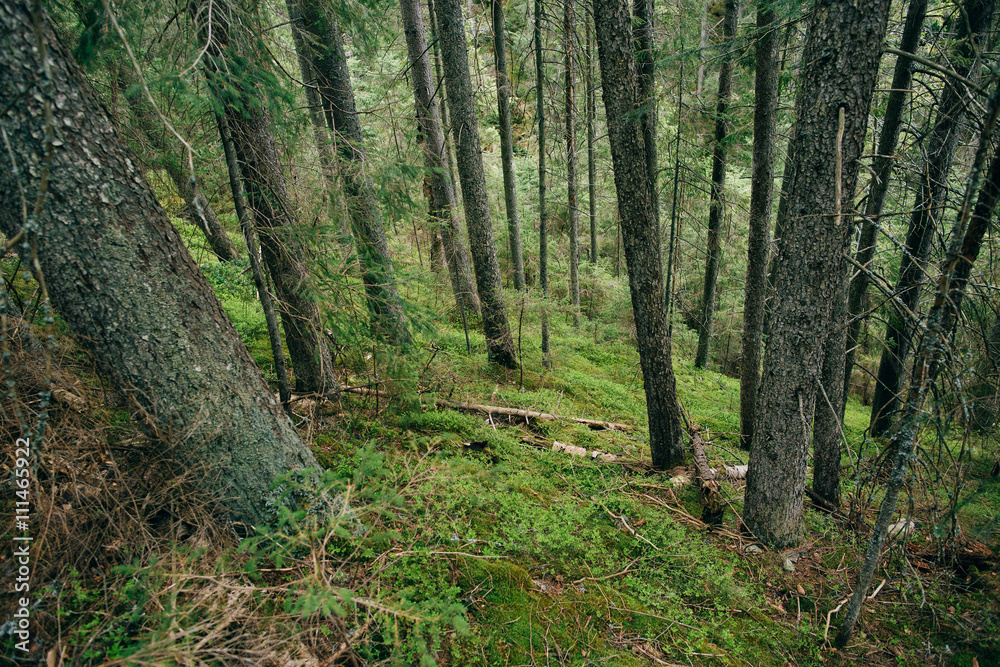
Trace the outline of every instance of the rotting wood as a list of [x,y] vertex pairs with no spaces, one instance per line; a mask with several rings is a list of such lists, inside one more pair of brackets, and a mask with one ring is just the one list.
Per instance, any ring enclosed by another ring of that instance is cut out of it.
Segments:
[[702,520],[707,524],[714,526],[721,525],[724,512],[724,506],[716,473],[713,469],[709,467],[705,449],[706,442],[702,437],[699,429],[693,427],[689,429],[689,434],[692,440],[693,458],[696,473],[695,478],[703,498],[703,506]]

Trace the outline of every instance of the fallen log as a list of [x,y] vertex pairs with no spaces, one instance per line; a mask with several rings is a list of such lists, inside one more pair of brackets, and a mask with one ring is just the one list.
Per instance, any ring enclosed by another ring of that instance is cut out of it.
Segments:
[[513,408],[486,405],[442,399],[438,399],[436,404],[455,409],[479,412],[492,415],[503,415],[521,417],[527,420],[532,419],[543,421],[552,421],[563,420],[585,425],[593,430],[630,431],[636,427],[630,425],[582,418],[560,416],[553,414]]
[[695,478],[703,498],[703,509],[702,520],[707,524],[714,526],[721,525],[724,513],[724,505],[715,471],[709,466],[705,449],[706,442],[701,436],[700,431],[695,428],[690,428],[689,433],[692,439],[693,457],[696,473]]

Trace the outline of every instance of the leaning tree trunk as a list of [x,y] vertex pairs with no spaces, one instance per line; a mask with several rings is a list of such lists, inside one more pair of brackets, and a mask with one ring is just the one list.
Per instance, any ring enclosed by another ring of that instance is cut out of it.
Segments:
[[827,4],[820,0],[815,3],[804,59],[805,64],[796,104],[797,120],[791,148],[797,163],[788,196],[788,214],[775,263],[775,302],[764,361],[750,458],[743,520],[750,533],[764,543],[779,549],[797,543],[801,534],[808,445],[825,340],[832,311],[829,295],[837,291],[843,249],[850,231],[849,218],[838,214],[843,204],[850,211],[867,122],[891,0],[872,0]]
[[717,282],[720,262],[720,241],[725,205],[725,186],[727,155],[727,136],[729,129],[728,107],[731,97],[733,65],[731,55],[732,43],[735,33],[739,10],[739,0],[726,0],[723,24],[723,55],[720,67],[715,126],[711,195],[707,235],[707,245],[701,320],[699,328],[699,337],[694,364],[696,368],[704,368],[708,361],[715,307]]
[[502,293],[502,281],[496,254],[479,134],[478,119],[476,114],[460,0],[438,0],[435,4],[450,112],[457,151],[457,165],[462,185],[462,193],[473,261],[482,309],[482,320],[490,361],[509,368],[517,367],[516,355]]
[[449,175],[443,129],[437,101],[419,0],[400,0],[400,8],[411,66],[416,104],[418,130],[424,137],[423,145],[431,193],[431,215],[438,223],[436,229],[440,231],[457,307],[479,314],[480,306],[466,251],[461,241],[457,220],[456,198]]
[[546,195],[546,167],[545,144],[546,135],[544,103],[544,67],[541,26],[542,0],[534,0],[534,31],[536,83],[536,117],[538,125],[538,156],[539,261],[539,282],[542,292],[541,339],[542,363],[547,368],[551,366],[550,353],[549,327],[547,307],[548,285],[548,241]]
[[[880,359],[871,412],[871,432],[874,437],[884,435],[892,423],[902,389],[905,366],[913,333],[913,325],[907,313],[916,312],[925,278],[925,266],[937,224],[947,198],[948,176],[966,115],[966,86],[960,82],[947,78],[927,150],[927,156],[907,233],[898,279],[894,291],[896,302],[891,306],[885,340],[885,347]],[[958,17],[957,43],[953,59],[955,71],[964,78],[971,73],[990,24],[995,5],[992,0],[966,0]]]
[[624,247],[648,413],[651,453],[654,466],[664,468],[683,462],[685,452],[680,414],[671,359],[671,343],[663,295],[662,269],[656,245],[657,234],[650,194],[643,139],[637,116],[642,101],[639,97],[634,43],[628,6],[624,0],[595,0],[594,9],[603,93]]
[[580,327],[579,232],[578,189],[575,120],[573,18],[573,0],[563,0],[564,13],[563,17],[565,72],[564,102],[567,173],[567,212],[569,219],[570,251],[570,292],[572,304],[572,319],[574,327]]
[[934,301],[928,316],[898,426],[893,433],[889,450],[895,452],[894,466],[850,603],[835,642],[842,649],[850,639],[877,566],[890,522],[895,512],[899,493],[915,447],[915,441],[927,418],[924,412],[925,401],[950,354],[953,332],[971,271],[980,251],[1000,194],[1000,151],[994,154],[987,179],[979,193],[974,210],[971,203],[982,180],[982,171],[990,145],[990,137],[996,125],[1000,89],[999,85],[991,96],[976,155],[961,208],[952,230],[946,255],[942,264]]
[[[865,302],[870,279],[867,271],[871,270],[876,248],[876,239],[894,162],[894,154],[902,121],[904,103],[911,84],[912,60],[899,55],[896,62],[876,156],[873,165],[873,176],[868,196],[855,261],[863,269],[857,272],[850,285],[847,308],[848,326],[845,353],[844,386],[843,393],[845,404],[848,395],[862,320]],[[899,50],[911,53],[916,53],[927,7],[927,0],[910,0]]]
[[[310,293],[308,272],[302,260],[304,249],[294,236],[297,223],[286,187],[271,127],[270,115],[255,97],[256,91],[232,74],[231,60],[241,60],[241,67],[235,70],[247,75],[248,60],[240,55],[237,41],[245,35],[230,32],[230,6],[216,1],[211,12],[212,38],[206,60],[210,89],[217,103],[224,108],[225,118],[232,135],[249,208],[254,212],[261,243],[262,257],[273,281],[290,357],[295,374],[297,391],[324,393],[339,391],[339,383],[335,374],[319,310]],[[200,28],[204,37],[208,34],[207,26]],[[238,96],[239,104],[231,102],[231,96]],[[198,15],[198,19],[207,18],[207,11]]]
[[[30,241],[36,246],[40,267],[55,307],[118,390],[132,401],[157,447],[172,451],[172,458],[207,469],[197,479],[226,502],[233,519],[249,523],[266,522],[280,493],[271,487],[278,478],[294,469],[317,468],[318,464],[283,412],[213,293],[113,128],[113,123],[41,12],[34,24],[31,3],[21,0],[0,5],[0,79],[0,107],[6,110],[0,123],[7,139],[8,167],[0,171],[0,231],[13,238],[25,230],[22,194],[30,207],[41,201],[40,216],[31,215]],[[47,113],[52,117],[47,138]]]
[[505,38],[505,25],[502,0],[493,0],[492,5],[497,96],[500,131],[502,168],[512,270],[515,289],[524,290],[525,286],[524,265],[520,233],[513,159],[513,142],[512,138],[509,97],[511,92],[508,71]]
[[335,137],[339,156],[339,167],[357,249],[361,262],[363,283],[374,332],[395,345],[405,346],[413,342],[396,284],[394,270],[372,179],[368,169],[366,152],[344,48],[335,14],[323,8],[317,0],[288,0],[293,4],[297,1],[302,30],[306,37],[303,41],[317,76],[317,83],[328,127]]
[[769,6],[758,6],[755,52],[755,89],[754,130],[748,248],[740,370],[740,445],[749,450],[753,435],[753,426],[759,382],[765,299],[767,292],[767,267],[770,247],[770,221],[773,197],[774,165],[779,72],[778,51],[779,44],[777,15]]

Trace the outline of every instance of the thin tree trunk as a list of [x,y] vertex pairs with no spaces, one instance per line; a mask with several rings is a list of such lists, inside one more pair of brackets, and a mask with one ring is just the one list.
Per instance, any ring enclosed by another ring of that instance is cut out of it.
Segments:
[[565,127],[567,171],[567,189],[570,244],[570,292],[572,303],[572,319],[574,327],[580,327],[579,231],[578,189],[575,122],[573,12],[573,0],[563,0],[563,17],[565,72]]
[[[883,351],[881,355],[871,412],[871,432],[874,437],[884,435],[892,424],[902,390],[906,359],[909,353],[914,323],[908,322],[907,311],[916,312],[925,278],[925,265],[937,224],[947,198],[947,180],[966,115],[966,87],[959,82],[948,79],[946,83],[929,141],[926,160],[907,233],[898,279],[894,291],[897,300],[906,310],[891,307]],[[979,48],[990,25],[995,3],[991,0],[966,0],[958,17],[958,40],[953,59],[955,71],[964,77],[972,72]]]
[[675,252],[676,238],[678,234],[678,223],[680,188],[680,156],[681,122],[683,107],[683,76],[684,70],[682,61],[679,67],[678,76],[678,92],[675,142],[673,188],[671,203],[671,225],[668,243],[668,254],[665,284],[665,307],[669,325],[671,317],[673,278],[676,270],[675,263]]
[[593,48],[591,32],[591,22],[589,17],[585,17],[586,51],[586,59],[585,84],[587,89],[586,98],[588,173],[588,192],[590,235],[590,262],[596,266],[598,259],[598,242],[596,208],[596,161],[595,150],[596,130],[595,126],[596,108],[596,90],[593,79]]
[[[967,281],[980,250],[1000,193],[1000,152],[994,154],[986,183],[979,190],[990,137],[996,124],[998,99],[1000,92],[999,86],[991,96],[979,145],[961,209],[952,230],[947,254],[942,265],[935,298],[927,319],[927,327],[920,344],[900,420],[890,442],[890,451],[895,451],[895,463],[850,604],[836,639],[836,646],[843,648],[850,639],[875,572],[890,522],[895,512],[900,488],[913,455],[916,437],[926,420],[924,405],[928,393],[946,364]],[[978,200],[972,210],[972,200],[978,190]]]
[[[894,155],[903,116],[903,107],[911,82],[912,63],[908,58],[897,57],[892,81],[873,169],[874,173],[868,196],[856,257],[857,264],[870,270],[876,249],[876,241],[881,216],[894,162]],[[844,400],[848,396],[867,292],[870,281],[868,274],[862,270],[857,273],[850,285],[848,304],[848,326],[844,378]],[[917,50],[927,7],[927,0],[911,0],[909,6],[899,49],[913,54]]]
[[462,191],[472,256],[482,308],[482,319],[490,361],[509,368],[517,367],[516,354],[506,312],[502,290],[502,281],[496,254],[479,134],[478,120],[475,110],[461,6],[460,0],[438,0],[435,5],[440,33],[439,40],[441,47],[448,92],[448,99],[457,149],[457,164],[462,184]]
[[[156,447],[193,468],[206,467],[194,478],[224,501],[234,521],[263,524],[273,515],[278,494],[272,484],[294,469],[317,469],[316,459],[285,416],[212,291],[113,128],[113,122],[54,33],[44,11],[33,16],[32,2],[13,0],[0,11],[0,34],[5,35],[0,60],[5,82],[0,91],[8,164],[0,173],[0,231],[12,239],[24,230],[21,193],[45,198],[29,240],[35,245],[40,268],[53,304],[114,386],[132,401]],[[46,136],[46,114],[51,113],[51,136]],[[38,91],[33,95],[20,95],[21,90]]]
[[457,178],[457,169],[455,164],[454,149],[449,134],[451,126],[447,102],[447,91],[442,69],[441,54],[438,41],[437,21],[434,9],[434,0],[427,0],[431,27],[431,39],[434,56],[434,63],[437,85],[435,99],[440,98],[439,109],[441,114],[448,168],[449,179],[456,194],[456,205],[458,201],[458,189],[461,181]]
[[502,0],[492,0],[495,63],[501,146],[501,154],[511,262],[515,289],[521,292],[525,287],[524,265],[520,233],[513,159],[513,142],[512,138],[509,100],[511,91],[508,73],[505,38],[505,26]]
[[765,299],[767,294],[767,269],[770,246],[770,222],[773,199],[774,167],[778,97],[778,57],[779,37],[776,14],[766,0],[758,5],[756,22],[754,138],[753,147],[747,269],[746,278],[740,372],[740,443],[742,448],[749,449],[753,438],[753,426],[759,382]]
[[697,71],[696,88],[696,96],[700,101],[703,95],[706,69],[704,62],[704,55],[708,47],[709,29],[709,24],[708,19],[709,13],[709,4],[708,0],[702,0],[700,32],[699,39],[699,57],[700,63]]
[[480,305],[464,245],[461,243],[458,225],[456,200],[446,161],[446,149],[429,57],[419,0],[400,0],[400,8],[411,66],[419,132],[424,136],[424,150],[432,199],[431,214],[438,222],[435,232],[440,230],[457,307],[479,314]]
[[[212,39],[206,62],[212,93],[225,110],[225,118],[232,135],[249,208],[253,211],[261,241],[262,256],[273,281],[298,391],[328,393],[339,389],[319,310],[310,293],[308,273],[302,260],[305,250],[293,237],[297,223],[286,188],[271,127],[270,115],[255,97],[256,93],[229,73],[229,61],[239,49],[231,41],[242,36],[229,33],[231,6],[215,1],[212,13]],[[241,104],[224,104],[223,100],[232,95],[240,96]],[[204,26],[201,33],[208,35]]]
[[287,412],[291,394],[277,317],[274,310],[272,297],[268,288],[267,280],[259,259],[259,251],[251,218],[245,206],[238,163],[232,138],[224,116],[217,112],[215,117],[223,146],[228,175],[235,209],[246,244],[252,274],[264,315],[279,389],[280,399]]
[[723,27],[723,55],[720,67],[718,96],[716,109],[711,196],[707,236],[707,247],[701,322],[699,329],[699,337],[694,364],[696,368],[704,368],[708,362],[714,315],[717,281],[720,262],[720,240],[725,209],[725,187],[727,156],[727,138],[729,125],[728,108],[731,96],[733,67],[731,55],[732,43],[735,33],[739,9],[739,0],[726,0]]
[[648,413],[652,465],[662,469],[684,461],[686,455],[671,358],[671,343],[663,296],[662,268],[656,246],[656,233],[642,133],[636,117],[640,104],[635,57],[635,45],[627,3],[622,0],[594,0],[594,10],[603,92],[626,262]]
[[838,289],[843,251],[851,227],[846,217],[837,214],[842,193],[853,194],[891,0],[865,0],[827,5],[820,0],[815,4],[803,60],[805,64],[796,103],[797,121],[791,149],[797,164],[788,197],[788,215],[776,264],[775,304],[763,366],[747,481],[743,520],[749,532],[767,545],[780,549],[797,543],[801,535],[807,456],[825,339],[829,330],[832,307],[829,296]]
[[548,284],[548,243],[546,193],[545,117],[544,104],[544,68],[541,26],[542,0],[534,0],[534,31],[536,82],[536,114],[538,126],[538,171],[539,193],[539,281],[542,292],[541,335],[542,361],[546,369],[551,366],[548,314],[547,310]]
[[338,149],[340,170],[357,250],[361,261],[363,281],[374,331],[395,345],[406,346],[413,342],[396,284],[393,266],[372,179],[368,169],[366,152],[344,48],[335,13],[324,9],[317,0],[287,0],[291,4],[298,4],[303,32],[312,38],[303,40],[309,50],[308,57],[317,75],[317,81],[328,129],[334,133]]
[[634,26],[637,54],[638,80],[638,92],[641,108],[641,124],[643,135],[644,154],[657,237],[656,253],[660,254],[660,222],[657,155],[657,103],[655,79],[655,59],[653,49],[654,0],[636,0],[633,4],[635,22]]

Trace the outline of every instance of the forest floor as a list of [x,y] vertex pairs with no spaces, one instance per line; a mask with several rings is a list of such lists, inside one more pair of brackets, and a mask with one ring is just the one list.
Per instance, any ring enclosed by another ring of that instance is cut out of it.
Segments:
[[[331,325],[343,347],[339,361],[344,385],[360,388],[337,401],[305,396],[293,402],[298,425],[328,472],[309,479],[293,479],[278,524],[253,532],[221,522],[217,501],[198,492],[198,473],[156,451],[68,336],[57,336],[50,373],[56,397],[39,471],[38,537],[32,583],[34,632],[31,658],[48,664],[471,665],[623,665],[1000,664],[1000,582],[995,555],[1000,547],[1000,478],[989,476],[998,448],[993,437],[926,433],[920,462],[902,505],[915,530],[900,532],[886,550],[853,642],[841,652],[831,647],[881,499],[877,445],[864,439],[868,410],[852,398],[846,416],[842,513],[832,515],[807,504],[802,545],[779,553],[762,548],[740,533],[743,481],[723,481],[724,517],[718,526],[702,522],[702,498],[689,469],[659,472],[649,467],[645,406],[636,350],[630,337],[627,288],[608,276],[588,282],[595,317],[574,330],[564,309],[552,309],[552,368],[541,366],[537,309],[512,291],[507,298],[523,369],[508,372],[486,365],[484,337],[470,330],[469,346],[458,314],[434,315],[447,300],[444,282],[416,274],[402,279],[422,344],[402,361],[366,345],[364,335]],[[708,460],[717,469],[747,462],[738,444],[738,380],[690,365],[695,336],[676,321],[674,346],[678,393],[689,417],[706,439]],[[194,250],[258,363],[271,367],[266,339],[242,268],[216,264]],[[45,365],[25,352],[12,366],[25,415],[35,414]],[[444,400],[525,409],[566,417],[547,421],[448,408]],[[11,603],[3,606],[2,657],[15,661]],[[626,424],[630,430],[593,430],[572,417]],[[0,507],[13,507],[13,487],[3,486]],[[4,438],[16,434],[16,421],[5,415]],[[0,571],[12,571],[12,557],[2,553]],[[580,456],[559,444],[585,449]]]

